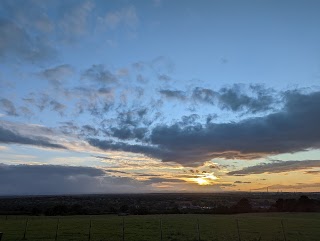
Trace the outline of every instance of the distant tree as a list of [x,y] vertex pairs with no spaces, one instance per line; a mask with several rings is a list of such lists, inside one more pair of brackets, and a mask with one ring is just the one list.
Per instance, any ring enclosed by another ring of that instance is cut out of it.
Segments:
[[136,214],[140,215],[144,215],[149,214],[149,211],[147,207],[143,206],[139,206],[136,210],[137,213]]
[[86,214],[87,212],[83,207],[82,205],[78,204],[73,204],[70,208],[69,212],[72,214],[83,215],[81,214]]
[[121,206],[119,210],[120,212],[124,213],[128,212],[129,208],[129,206],[125,204]]
[[251,212],[252,211],[252,207],[248,199],[246,198],[242,198],[237,204],[232,207],[233,211],[239,213]]
[[279,198],[273,206],[275,206],[277,211],[282,212],[284,209],[284,200],[281,198]]
[[37,216],[41,214],[41,210],[37,207],[33,207],[31,211],[32,215],[36,215]]
[[226,214],[231,212],[229,211],[231,211],[229,207],[222,205],[220,205],[216,207],[213,211],[214,213],[221,214]]
[[316,210],[316,206],[314,200],[308,198],[308,197],[304,195],[299,198],[297,206],[296,211],[309,212],[314,211]]
[[60,204],[55,206],[54,205],[52,212],[53,210],[53,215],[66,215],[68,212],[68,207],[66,205]]

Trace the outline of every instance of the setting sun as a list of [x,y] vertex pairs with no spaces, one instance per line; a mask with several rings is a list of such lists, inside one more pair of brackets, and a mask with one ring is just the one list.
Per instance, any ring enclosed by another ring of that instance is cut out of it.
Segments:
[[208,185],[211,183],[209,181],[205,179],[200,177],[201,178],[195,178],[195,181],[200,185]]
[[211,173],[205,173],[203,174],[202,174],[197,177],[192,179],[193,182],[197,183],[197,184],[202,186],[205,185],[209,185],[214,183],[212,181],[219,179],[213,174]]

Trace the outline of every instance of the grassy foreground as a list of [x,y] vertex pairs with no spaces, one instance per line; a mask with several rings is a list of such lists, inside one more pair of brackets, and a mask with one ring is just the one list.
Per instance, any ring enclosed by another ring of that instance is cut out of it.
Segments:
[[[43,217],[9,216],[0,216],[0,232],[4,233],[1,241],[23,240],[24,233],[27,240],[50,241],[58,240],[61,241],[89,241],[162,241],[196,241],[200,239],[202,241],[251,241],[255,240],[268,241],[320,241],[320,213],[268,213],[266,214],[217,215],[158,215],[118,217],[113,215],[93,216]],[[56,238],[56,232],[58,220],[59,220],[57,239]],[[25,233],[26,220],[28,219],[27,229]],[[91,230],[90,227],[90,218],[91,220]]]

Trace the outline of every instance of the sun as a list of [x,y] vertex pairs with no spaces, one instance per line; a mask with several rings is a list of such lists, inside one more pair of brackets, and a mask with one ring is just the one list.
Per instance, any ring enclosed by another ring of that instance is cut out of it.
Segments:
[[208,185],[211,183],[207,182],[209,181],[201,177],[197,178],[195,178],[195,181],[200,185]]
[[193,182],[197,183],[197,184],[202,186],[205,185],[210,185],[214,183],[214,181],[218,179],[218,177],[217,177],[212,173],[207,173],[203,174],[200,174],[195,178],[192,179]]

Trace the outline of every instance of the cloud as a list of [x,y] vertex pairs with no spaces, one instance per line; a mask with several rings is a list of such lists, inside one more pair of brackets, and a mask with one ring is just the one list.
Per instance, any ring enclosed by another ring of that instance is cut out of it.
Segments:
[[51,105],[51,110],[58,112],[61,116],[64,115],[64,111],[66,108],[66,106],[55,100],[51,100],[49,103],[50,107]]
[[7,114],[5,115],[14,116],[18,116],[17,110],[16,109],[13,103],[9,100],[5,98],[1,98],[3,99],[0,99],[0,109],[1,109]]
[[65,65],[59,65],[52,68],[48,68],[44,70],[39,73],[39,76],[44,78],[48,80],[52,84],[55,86],[59,86],[65,83],[62,82],[65,82],[68,77],[72,76],[74,72],[73,67],[67,64],[63,64]]
[[190,124],[194,124],[196,123],[196,119],[197,121],[200,117],[200,116],[196,114],[192,114],[188,116],[183,116],[182,119],[181,124],[185,126],[192,125]]
[[8,150],[8,147],[4,146],[0,146],[0,151]]
[[12,130],[3,126],[3,123],[0,123],[0,143],[11,144],[21,144],[38,146],[50,148],[65,149],[67,149],[63,146],[52,142],[48,138],[40,136],[27,136],[20,133]]
[[244,169],[233,171],[226,174],[231,175],[248,175],[252,174],[273,173],[279,173],[286,172],[295,171],[313,168],[316,167],[320,167],[320,161],[318,160],[306,160],[304,161],[280,161],[269,163],[265,163],[253,166],[242,168]]
[[320,110],[318,106],[320,102],[320,92],[315,92],[308,94],[304,94],[296,92],[288,92],[285,96],[286,103],[284,107],[281,111],[267,115],[263,117],[251,118],[246,119],[237,123],[233,122],[202,125],[194,125],[183,127],[177,124],[169,125],[160,125],[151,130],[150,143],[175,155],[169,156],[163,161],[173,161],[184,164],[201,163],[218,157],[223,158],[252,159],[259,158],[280,153],[303,151],[309,148],[320,148],[320,132],[318,123],[320,122]]
[[51,60],[55,58],[57,53],[55,49],[48,39],[42,36],[34,36],[25,31],[25,30],[12,21],[0,18],[0,57],[7,59],[12,59],[18,61],[22,60],[27,62],[36,63],[40,63]]
[[[320,102],[320,92],[304,93],[295,91],[285,93],[284,98],[285,104],[282,110],[262,117],[248,118],[238,122],[222,123],[211,123],[203,124],[188,122],[188,118],[185,126],[179,122],[169,125],[162,124],[156,126],[149,130],[145,142],[138,145],[133,145],[123,142],[114,142],[95,139],[88,142],[92,145],[103,149],[112,150],[120,150],[124,151],[144,154],[161,160],[167,162],[174,162],[189,166],[199,165],[214,158],[237,159],[257,159],[276,154],[301,151],[314,148],[315,149],[320,147],[320,132],[318,123],[320,122],[320,110],[318,106]],[[121,124],[119,126],[131,125],[133,127],[137,126],[137,122],[132,119],[130,115],[124,114],[120,119]],[[114,128],[114,132],[118,137],[123,139],[132,137],[132,133],[127,129],[120,131]]]
[[143,182],[148,185],[158,183],[182,183],[187,182],[181,179],[173,178],[169,178],[155,177],[151,177],[144,181]]
[[141,140],[145,137],[147,132],[148,132],[148,129],[143,127],[137,128],[123,127],[119,127],[121,128],[111,128],[111,132],[112,136],[120,139],[121,140],[125,140],[134,139]]
[[[53,22],[50,18],[47,13],[48,9],[51,9],[53,3],[49,1],[42,2],[36,1],[21,1],[23,2],[8,0],[2,0],[0,7],[6,14],[10,16],[23,28],[30,28],[33,30],[39,31],[45,33],[52,32],[55,27]],[[25,11],[26,8],[29,11]]]
[[101,140],[94,138],[91,138],[87,139],[88,143],[93,146],[99,148],[103,150],[107,150],[120,151],[128,152],[145,154],[147,156],[154,157],[160,159],[164,159],[165,157],[168,153],[165,151],[153,146],[142,145],[138,144],[130,144],[123,142],[116,142],[109,140]]
[[34,113],[27,107],[23,106],[19,108],[20,111],[22,115],[27,116],[25,117],[30,117],[34,115]]
[[143,107],[139,108],[132,109],[129,111],[123,111],[118,113],[117,119],[117,123],[120,128],[124,128],[128,126],[136,127],[142,122],[143,122],[148,112],[148,109]]
[[97,136],[99,134],[99,130],[98,130],[92,126],[90,125],[85,125],[83,126],[82,126],[81,130],[81,134],[84,136]]
[[76,36],[83,35],[87,33],[88,29],[88,20],[91,13],[95,6],[93,2],[91,1],[85,1],[80,3],[76,1],[77,4],[72,5],[68,7],[64,6],[63,8],[66,9],[59,25],[61,28],[63,33],[67,35],[68,38],[72,39]]
[[295,184],[289,185],[278,184],[264,187],[256,189],[252,189],[255,190],[267,190],[267,187],[270,190],[284,190],[299,189],[316,188],[318,188],[320,185],[320,183],[299,183]]
[[248,110],[248,112],[254,113],[266,111],[271,109],[272,105],[274,103],[274,99],[271,94],[272,90],[263,88],[263,86],[259,85],[251,85],[251,89],[257,97],[253,97],[242,93],[240,85],[235,84],[231,87],[227,88],[222,88],[219,92],[219,102],[222,109],[226,109],[234,111],[240,111],[246,109]]
[[252,182],[244,181],[236,181],[233,183],[238,184],[249,184]]
[[171,90],[165,89],[163,90],[159,90],[160,94],[169,99],[173,99],[184,100],[186,99],[186,95],[185,92],[177,90]]
[[71,166],[51,165],[8,165],[0,164],[0,195],[15,195],[60,194],[114,193],[125,192],[136,192],[143,189],[139,189],[139,183],[130,178],[122,177],[124,178],[107,176],[103,170],[92,167]]
[[89,68],[82,74],[82,78],[91,80],[101,84],[113,84],[118,82],[118,80],[114,74],[113,74],[102,65],[101,64],[99,65],[93,65]]
[[248,89],[245,91],[244,85],[234,84],[234,85],[227,87],[222,88],[218,91],[206,88],[198,87],[194,88],[192,92],[191,98],[196,102],[204,103],[212,105],[216,105],[222,109],[232,111],[234,112],[245,111],[249,113],[253,113],[264,112],[272,109],[276,101],[274,95],[273,97],[274,90],[265,88],[263,85],[250,85]]
[[96,87],[92,86],[90,87],[86,87],[80,86],[82,87],[77,87],[67,92],[67,98],[74,98],[78,101],[76,102],[74,110],[76,114],[82,114],[86,112],[95,117],[102,118],[106,114],[113,108],[114,104],[114,100],[115,96],[114,89],[109,87]]
[[108,28],[109,29],[115,29],[122,25],[131,28],[136,28],[139,22],[135,7],[131,6],[129,6],[119,10],[111,12],[108,12],[104,17],[100,17],[98,20],[102,26],[104,26]]
[[320,170],[312,170],[308,171],[305,171],[304,174],[318,175],[320,174]]
[[215,103],[218,96],[218,93],[210,89],[199,87],[197,87],[193,89],[192,96],[193,100],[200,102],[209,104],[213,105]]

